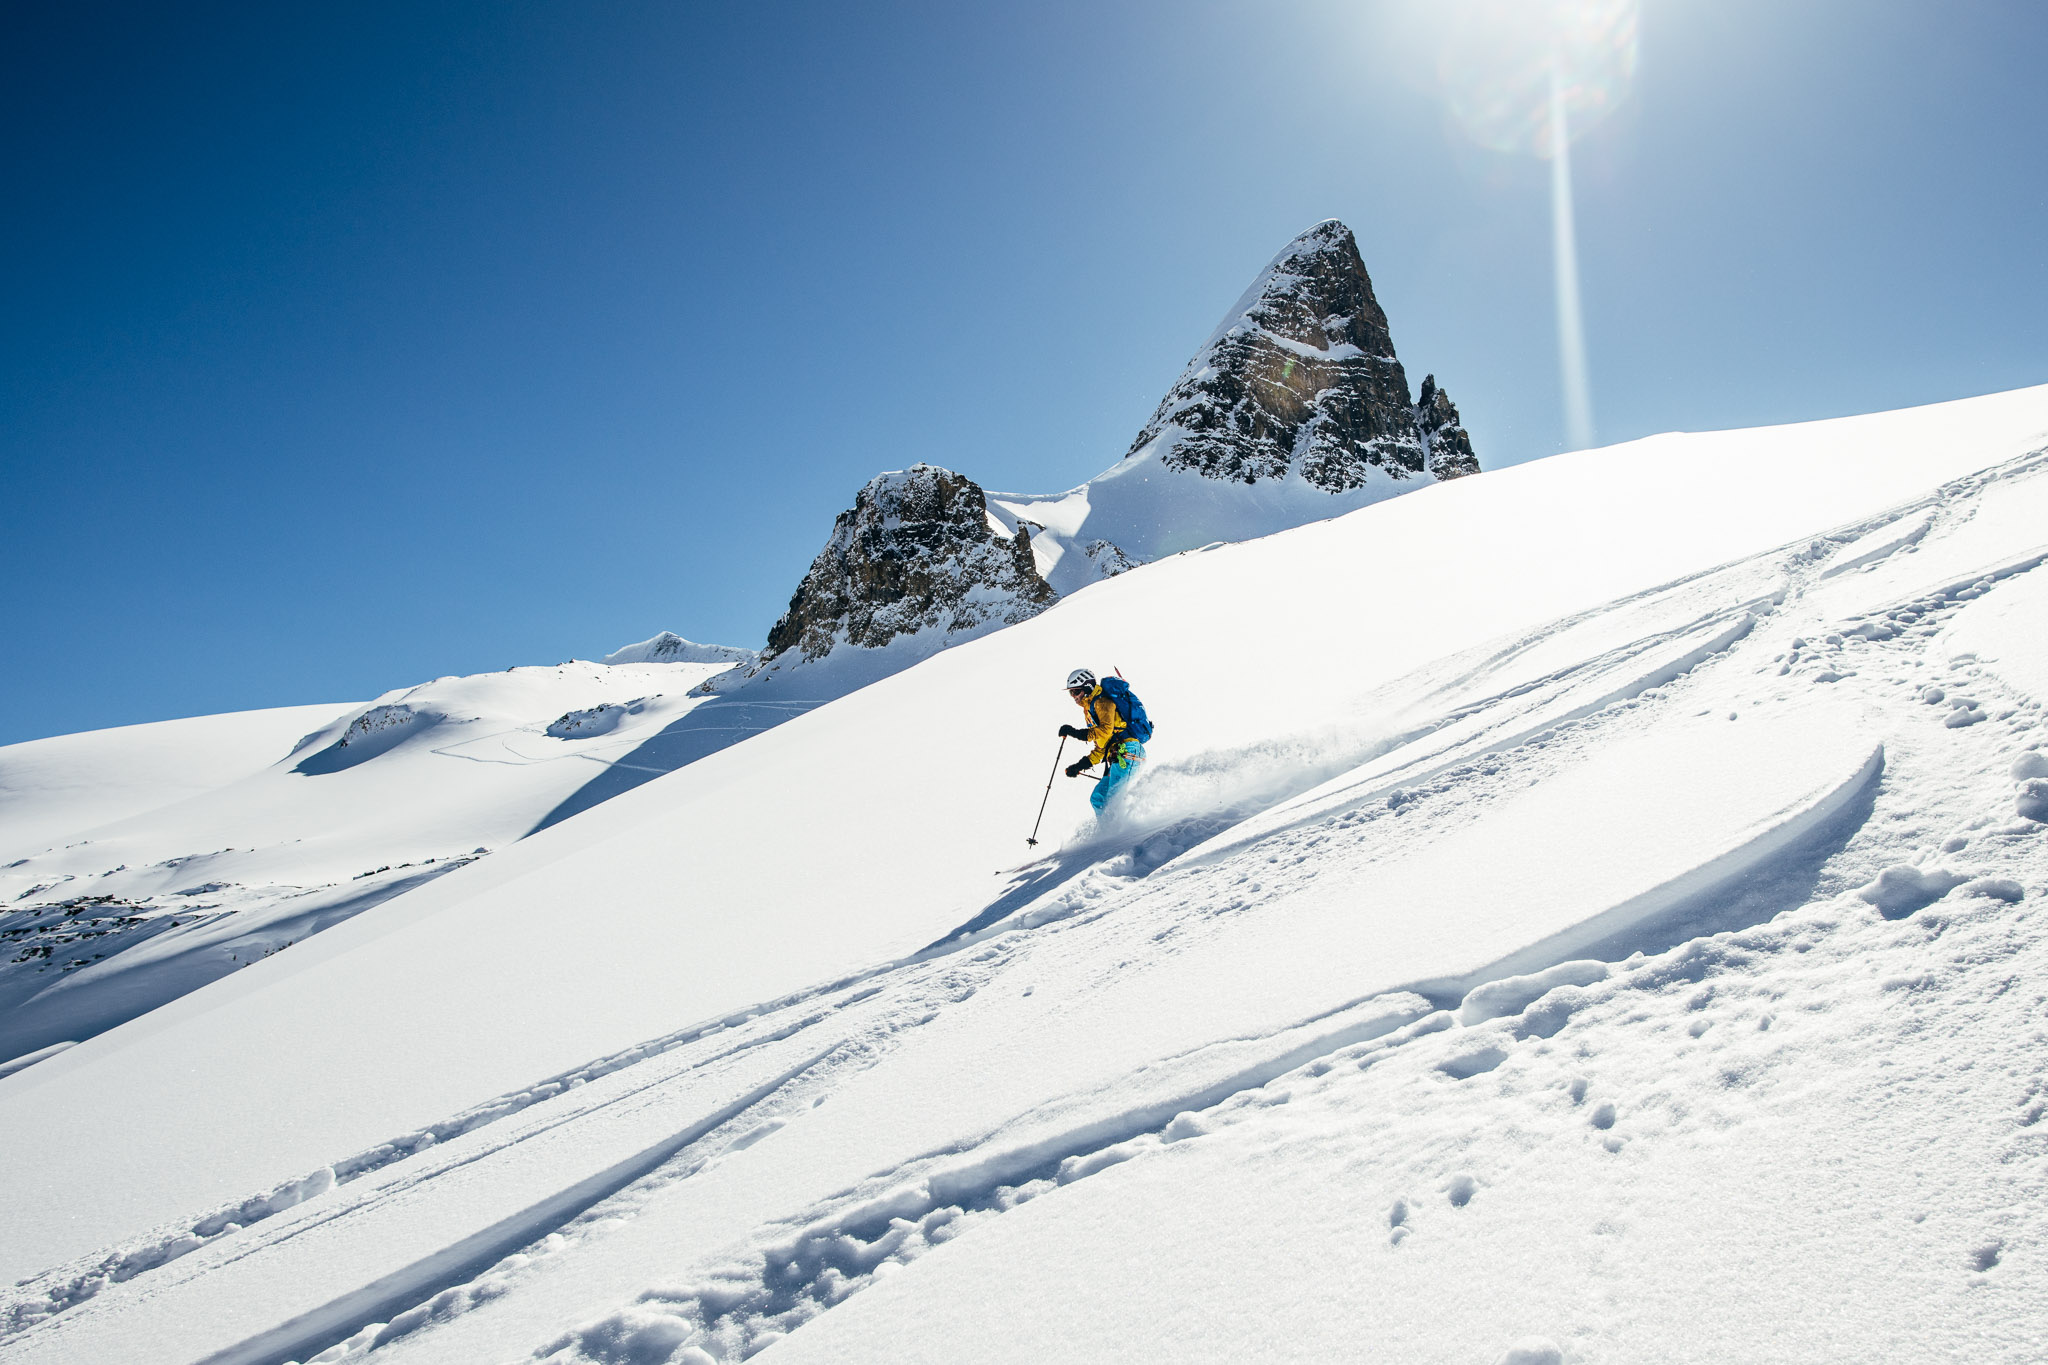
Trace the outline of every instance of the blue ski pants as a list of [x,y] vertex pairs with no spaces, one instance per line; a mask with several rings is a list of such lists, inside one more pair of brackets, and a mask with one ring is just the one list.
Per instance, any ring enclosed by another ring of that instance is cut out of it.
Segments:
[[1090,797],[1090,804],[1098,815],[1135,773],[1138,765],[1145,760],[1143,745],[1133,740],[1126,740],[1122,744],[1115,760],[1108,764],[1104,775],[1097,783]]

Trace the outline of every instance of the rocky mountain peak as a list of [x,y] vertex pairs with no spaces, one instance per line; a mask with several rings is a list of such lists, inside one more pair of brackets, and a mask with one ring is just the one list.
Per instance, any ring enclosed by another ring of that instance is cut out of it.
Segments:
[[1333,495],[1361,488],[1376,472],[1395,481],[1478,472],[1469,441],[1443,391],[1433,386],[1426,407],[1435,425],[1425,429],[1394,346],[1352,231],[1330,219],[1301,234],[1268,266],[1187,367],[1133,443],[1126,459],[1154,447],[1167,467],[1246,485],[1296,474],[1312,486]]
[[918,464],[907,470],[878,475],[858,492],[853,507],[837,516],[832,533],[769,635],[762,659],[765,666],[794,653],[794,661],[814,661],[842,645],[876,650],[902,637],[931,631],[948,644],[967,634],[1028,619],[1052,604],[1057,595],[1036,570],[1028,525],[1010,531],[990,515],[984,490],[970,479],[937,466]]
[[[1479,472],[1469,438],[1450,399],[1430,375],[1415,402],[1353,233],[1333,219],[1302,233],[1264,270],[1195,356],[1118,466],[1074,489],[1044,496],[989,494],[966,476],[925,463],[874,478],[840,516],[756,661],[702,684],[710,692],[730,691],[834,655],[832,679],[807,670],[805,687],[815,696],[907,666],[931,651],[1037,614],[1066,594],[1165,556],[1209,543],[1257,537],[1340,513],[1429,482]],[[916,646],[881,652],[909,636]]]

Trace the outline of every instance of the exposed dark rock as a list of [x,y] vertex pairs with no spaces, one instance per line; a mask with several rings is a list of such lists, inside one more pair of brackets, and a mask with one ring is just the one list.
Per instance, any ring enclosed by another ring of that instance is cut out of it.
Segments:
[[1458,412],[1445,391],[1437,386],[1433,375],[1427,375],[1421,387],[1416,410],[1417,425],[1425,445],[1429,473],[1439,481],[1480,473],[1467,431],[1462,427]]
[[859,491],[852,509],[839,514],[830,537],[769,635],[762,662],[771,662],[793,650],[805,661],[821,657],[840,644],[877,649],[902,636],[937,628],[950,636],[995,622],[1013,625],[1049,607],[1058,596],[1036,571],[1027,525],[1006,537],[991,522],[983,489],[962,475],[921,463],[908,470],[880,475]]
[[1102,539],[1095,539],[1084,546],[1081,551],[1093,565],[1100,578],[1113,577],[1137,567],[1137,563],[1112,542]]
[[1165,437],[1162,460],[1168,467],[1248,484],[1297,472],[1313,486],[1334,494],[1361,487],[1376,469],[1397,481],[1429,475],[1441,463],[1446,478],[1477,471],[1467,437],[1445,399],[1449,424],[1423,431],[1381,309],[1350,228],[1331,219],[1300,235],[1254,285],[1251,303],[1199,351],[1135,440],[1130,455]]

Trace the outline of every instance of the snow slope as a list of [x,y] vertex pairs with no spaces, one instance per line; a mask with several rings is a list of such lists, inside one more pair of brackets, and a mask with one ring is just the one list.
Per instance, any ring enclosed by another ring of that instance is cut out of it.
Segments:
[[438,680],[350,707],[289,708],[96,732],[0,748],[1,939],[11,950],[0,964],[0,1063],[60,1041],[82,1040],[516,840],[595,773],[626,759],[642,740],[697,704],[689,690],[732,664],[721,662],[616,666],[581,663]]
[[11,859],[37,846],[193,797],[240,779],[273,762],[299,738],[347,709],[342,703],[281,708],[136,725],[0,746],[0,849]]
[[[2040,1014],[2048,851],[2023,809],[2044,732],[2023,662],[2048,532],[2048,389],[1763,432],[1666,437],[1462,480],[1287,533],[1152,564],[647,784],[0,1082],[0,1157],[16,1175],[0,1360],[170,1360],[791,1359],[1390,1358],[1519,1360],[1803,1359],[1926,1354],[2029,1360],[2043,1299]],[[1120,821],[1090,831],[1078,782],[1054,789],[1052,856],[1012,871],[1067,709],[1058,681],[1076,663],[1123,667],[1161,727]],[[931,762],[933,708],[973,700],[967,764]],[[1760,1305],[1693,1332],[1695,1294]],[[92,1180],[40,1160],[49,1150],[94,1152]]]
[[[2007,685],[2033,697],[2048,693],[2048,578],[2035,576],[2027,579],[1968,613],[1935,644],[1937,652],[1956,662],[1974,662]],[[1958,594],[1990,591],[1973,584]]]

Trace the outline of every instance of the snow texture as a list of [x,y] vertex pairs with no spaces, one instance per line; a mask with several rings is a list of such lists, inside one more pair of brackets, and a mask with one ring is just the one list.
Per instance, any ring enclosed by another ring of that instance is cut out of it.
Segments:
[[100,731],[0,748],[0,1032],[0,1064],[58,1042],[79,1042],[194,989],[303,943],[308,937],[512,842],[698,702],[685,694],[730,663],[611,666],[577,662],[425,683],[364,705],[291,708]]
[[[2048,984],[2048,838],[2018,807],[2040,782],[2048,689],[2029,670],[2048,543],[2048,389],[1801,427],[1659,438],[1455,481],[1260,540],[1153,562],[740,740],[0,1079],[0,1149],[15,1195],[0,1252],[0,1362],[789,1362],[1263,1359],[1503,1362],[2035,1358],[2048,1288],[2048,1075],[2039,1045]],[[1091,822],[1080,783],[1055,785],[1040,857],[1014,868],[1069,706],[1059,684],[1075,662],[1121,666],[1161,728],[1116,820]],[[343,738],[369,705],[337,713],[260,791],[340,792],[382,770],[416,784],[446,768],[470,679],[376,701],[411,708],[394,747],[331,774],[290,771]],[[542,689],[527,725],[462,739],[517,773],[576,743],[543,732],[553,717],[653,695],[645,674],[608,695]],[[976,781],[939,786],[901,751],[940,696],[976,698]],[[1287,657],[1286,705],[1248,702],[1232,659]],[[1439,573],[1408,572],[1445,543],[1461,548]]]

